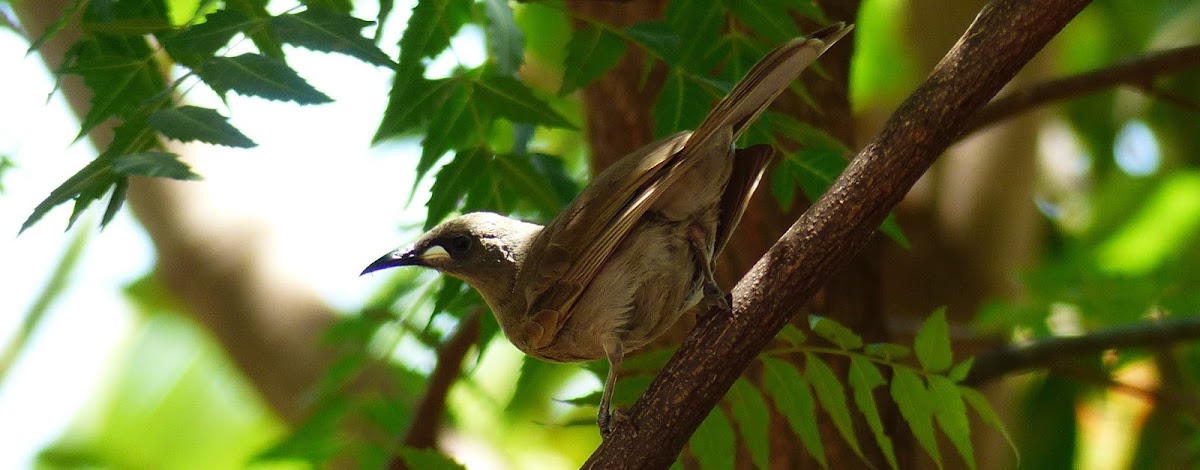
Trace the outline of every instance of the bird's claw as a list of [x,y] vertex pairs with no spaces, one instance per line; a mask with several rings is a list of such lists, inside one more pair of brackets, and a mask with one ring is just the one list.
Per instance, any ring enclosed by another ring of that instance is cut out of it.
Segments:
[[602,411],[598,417],[598,423],[602,437],[607,438],[616,426],[620,426],[631,422],[629,415],[620,409],[613,409],[611,414]]

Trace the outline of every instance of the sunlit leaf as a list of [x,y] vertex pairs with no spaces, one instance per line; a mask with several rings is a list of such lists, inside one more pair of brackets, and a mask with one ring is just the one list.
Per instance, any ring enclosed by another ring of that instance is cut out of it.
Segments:
[[807,339],[807,337],[803,331],[791,324],[786,324],[777,336],[777,338],[781,339],[795,346],[799,346],[805,343]]
[[891,343],[873,343],[865,346],[863,350],[867,355],[891,361],[908,357],[911,353],[911,348],[902,345]]
[[77,42],[69,54],[68,63],[60,72],[80,75],[92,92],[91,106],[81,123],[79,137],[83,136],[100,124],[112,117],[129,118],[144,106],[154,106],[153,99],[165,89],[163,77],[152,59],[152,52],[141,37],[126,38],[107,35],[98,36]]
[[770,396],[780,414],[784,416],[793,432],[799,437],[807,452],[824,468],[828,467],[816,417],[816,404],[807,380],[792,364],[775,358],[764,358],[763,365],[765,391]]
[[178,108],[160,110],[149,117],[149,125],[167,137],[184,142],[199,141],[211,144],[245,148],[254,147],[258,145],[229,123],[227,118],[212,109],[193,106],[183,106]]
[[315,104],[331,102],[331,98],[314,88],[287,65],[263,55],[248,53],[233,57],[215,57],[207,60],[197,72],[201,79],[219,94],[223,95],[231,91],[247,96],[254,96],[270,100],[291,101],[301,104]]
[[863,345],[863,339],[848,328],[833,320],[819,315],[809,315],[809,325],[815,334],[835,344],[840,348],[850,350],[861,348]]
[[731,411],[741,433],[742,441],[746,444],[756,468],[767,468],[770,456],[769,435],[770,413],[762,396],[754,385],[740,378],[731,388],[727,397],[731,404]]
[[947,370],[952,365],[952,352],[950,344],[949,329],[945,315],[945,308],[943,307],[934,311],[918,331],[914,340],[914,349],[918,360],[925,371],[937,373]]
[[976,468],[967,412],[958,388],[953,382],[946,378],[938,375],[928,375],[929,390],[935,406],[934,411],[934,418],[970,469]]
[[407,73],[414,69],[424,69],[420,64],[421,59],[438,55],[449,46],[450,40],[465,23],[471,19],[470,0],[421,0],[416,3],[400,41],[400,52],[399,65],[400,73]]
[[960,382],[967,377],[975,360],[974,355],[962,361],[951,368],[947,375],[949,379],[955,382]]
[[281,43],[276,37],[270,22],[272,16],[267,9],[268,0],[225,0],[227,10],[236,11],[250,18],[258,27],[249,29],[247,34],[261,54],[274,60],[282,63],[285,58]]
[[886,432],[873,395],[874,389],[886,384],[885,379],[875,365],[862,356],[852,355],[848,378],[853,394],[855,404],[865,419],[877,443],[889,465],[893,469],[898,469],[893,443]]
[[1008,432],[1000,418],[992,408],[987,399],[983,394],[971,388],[959,385],[958,389],[961,396],[964,400],[975,412],[983,421],[997,431],[1001,433],[1017,458],[1019,465],[1020,453],[1016,444],[1012,437]]
[[625,43],[623,39],[606,29],[590,25],[575,31],[567,47],[567,54],[564,64],[564,69],[560,94],[565,95],[587,84],[617,64],[625,52]]
[[813,354],[805,354],[806,363],[805,374],[812,385],[820,404],[830,416],[835,427],[856,454],[865,461],[865,456],[862,451],[854,430],[844,388],[842,384],[829,366],[823,361]]
[[488,159],[492,158],[491,154],[484,149],[477,148],[458,152],[453,159],[439,170],[430,191],[430,195],[427,204],[427,212],[424,230],[429,230],[457,208],[460,202],[474,185],[477,179],[488,169]]
[[417,166],[418,181],[445,152],[454,149],[471,148],[482,142],[484,137],[484,129],[479,127],[491,120],[484,110],[475,104],[473,98],[473,87],[464,79],[451,80],[450,88],[446,90],[447,98],[441,105],[424,111],[431,113],[429,128],[422,142],[422,153]]
[[942,459],[938,449],[933,426],[933,414],[936,407],[929,393],[921,379],[909,368],[901,366],[894,366],[890,393],[898,408],[920,446],[927,451],[939,468],[942,468]]
[[389,96],[389,101],[373,140],[377,143],[390,138],[394,138],[415,130],[429,120],[430,110],[438,108],[449,92],[454,89],[457,82],[449,79],[427,80],[419,76],[412,76],[405,78],[398,76]]
[[215,55],[218,50],[227,45],[236,35],[245,31],[253,24],[252,20],[245,15],[236,11],[224,10],[219,10],[206,16],[204,22],[190,27],[176,34],[164,34],[161,40],[166,49],[178,62],[193,67],[197,66],[207,59]]

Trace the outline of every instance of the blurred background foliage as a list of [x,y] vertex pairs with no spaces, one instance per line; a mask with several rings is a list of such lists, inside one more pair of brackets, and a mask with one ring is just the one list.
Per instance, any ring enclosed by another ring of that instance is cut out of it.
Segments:
[[[462,283],[404,269],[391,275],[372,297],[339,313],[314,347],[333,351],[303,396],[303,419],[281,416],[229,352],[230,348],[154,271],[128,284],[123,293],[137,321],[99,387],[60,438],[39,453],[39,468],[305,468],[332,464],[378,469],[397,452],[439,365],[439,355],[473,317],[481,318],[458,379],[446,394],[447,426],[439,432],[441,450],[473,468],[569,468],[581,462],[599,442],[593,412],[603,364],[560,365],[525,358],[507,344],[478,298]],[[965,308],[949,298],[925,299],[932,305],[951,304],[954,344],[985,339],[989,347],[1103,331],[1110,327],[1193,317],[1200,302],[1200,70],[1189,71],[1080,97],[1032,112],[1023,133],[987,141],[997,149],[1024,149],[1035,168],[1030,190],[1005,202],[1037,210],[1031,236],[999,242],[1025,245],[1030,255],[1004,274],[1006,287]],[[401,111],[396,90],[375,134],[376,142],[424,139],[425,151],[406,156],[427,178],[395,194],[420,202],[428,192],[426,228],[452,212],[497,208],[533,221],[546,221],[583,186],[589,169],[584,114],[576,89],[605,70],[563,68],[580,49],[573,31],[596,27],[597,61],[617,60],[613,47],[671,50],[667,32],[719,35],[719,31],[687,31],[689,15],[708,7],[682,0],[669,4],[666,22],[634,29],[607,28],[557,2],[447,1],[433,3],[453,27],[432,28],[426,38],[472,37],[488,53],[486,62],[472,65],[452,58],[448,70],[430,71],[437,58],[392,54],[384,61],[359,41],[337,43],[362,60],[421,63],[422,74],[394,78],[456,88],[451,95],[478,98]],[[1019,465],[985,427],[973,434],[982,468],[1194,468],[1200,464],[1200,357],[1192,336],[1180,335],[1176,343],[1110,350],[1103,354],[1061,358],[989,389],[1021,451]],[[794,166],[780,165],[771,193],[788,205],[807,175],[828,185],[830,166],[812,158],[856,148],[928,71],[926,29],[936,18],[920,15],[954,0],[865,0],[854,18],[830,18],[857,23],[849,91],[859,130],[858,143],[834,140],[820,152],[797,152]],[[1181,0],[1097,0],[1069,25],[1028,69],[1021,83],[1085,72],[1151,51],[1200,43],[1200,2]],[[414,5],[402,2],[333,0],[296,2],[168,0],[166,25],[115,21],[97,32],[153,34],[170,47],[169,33],[220,7],[268,17],[317,7],[376,20],[357,27],[391,53]],[[90,242],[89,227],[76,227],[53,276],[23,315],[0,363],[0,381],[5,379],[56,297],[70,293],[70,271]],[[712,78],[687,71],[705,67],[703,56],[667,58],[680,72],[665,79],[700,112],[736,77],[735,66]],[[682,462],[707,468],[732,466],[732,426],[721,412],[700,429],[708,445],[691,449]],[[616,401],[627,406],[671,352],[664,348],[629,359]],[[454,103],[507,117],[473,129],[438,121],[441,109]],[[746,46],[745,60],[753,61],[780,37],[729,33],[713,49]],[[234,40],[251,42],[265,55],[283,58],[292,47],[248,29]],[[112,200],[121,203],[120,178],[98,191],[58,195],[57,203],[84,205],[114,186]],[[669,115],[656,109],[657,134],[687,126],[698,112]],[[819,20],[826,4],[761,2]],[[4,11],[17,31],[35,2],[10,1]],[[452,465],[440,455],[404,450],[410,466]],[[140,2],[68,1],[69,7],[93,12]],[[971,219],[985,233],[1004,234],[1008,219],[995,217]],[[538,105],[519,109],[500,92],[531,93]],[[465,130],[469,137],[447,133],[434,143],[424,127]],[[940,245],[906,230],[915,247]],[[413,238],[419,226],[409,222],[395,240]],[[901,229],[917,201],[898,210]],[[213,140],[221,144],[241,132],[225,130]],[[785,37],[798,31],[790,21],[775,34]],[[522,88],[489,76],[519,77]],[[8,179],[6,158],[0,161],[0,184]],[[174,69],[177,84],[196,79]],[[946,157],[972,150],[969,140]],[[156,129],[178,139],[181,129]],[[336,39],[346,40],[347,29],[335,29]],[[939,166],[941,177],[961,175]],[[31,42],[43,32],[26,30]],[[454,174],[484,175],[458,180]]]

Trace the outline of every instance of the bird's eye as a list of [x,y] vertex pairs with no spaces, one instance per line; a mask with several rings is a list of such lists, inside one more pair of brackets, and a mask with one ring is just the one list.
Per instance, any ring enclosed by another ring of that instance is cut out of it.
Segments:
[[464,235],[460,235],[451,239],[449,245],[450,250],[454,253],[462,253],[467,251],[471,245],[471,238]]

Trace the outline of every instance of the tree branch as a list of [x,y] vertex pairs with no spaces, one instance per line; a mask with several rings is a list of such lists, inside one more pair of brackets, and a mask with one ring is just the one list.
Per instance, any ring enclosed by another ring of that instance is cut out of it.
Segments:
[[1135,85],[1144,90],[1149,89],[1146,85],[1161,76],[1200,66],[1200,45],[1192,45],[1149,54],[1106,67],[1072,76],[1051,80],[1009,93],[987,105],[971,119],[961,135],[965,136],[983,128],[1046,104],[1086,95],[1120,85]]
[[1054,337],[1036,340],[1023,344],[1016,344],[977,355],[971,371],[964,383],[971,385],[978,385],[1017,371],[1051,366],[1055,360],[1064,357],[1097,354],[1109,349],[1149,347],[1200,339],[1200,317],[1171,318],[1114,327],[1079,336],[1067,337]]
[[950,52],[884,126],[883,130],[862,150],[824,196],[814,203],[733,290],[734,310],[728,315],[713,313],[703,316],[675,355],[628,413],[629,421],[614,430],[585,464],[584,468],[667,468],[677,457],[691,435],[741,373],[796,311],[795,307],[808,301],[822,284],[862,249],[884,218],[943,151],[959,136],[971,114],[980,108],[1072,18],[1089,2],[1082,0],[998,0],[986,6]]

